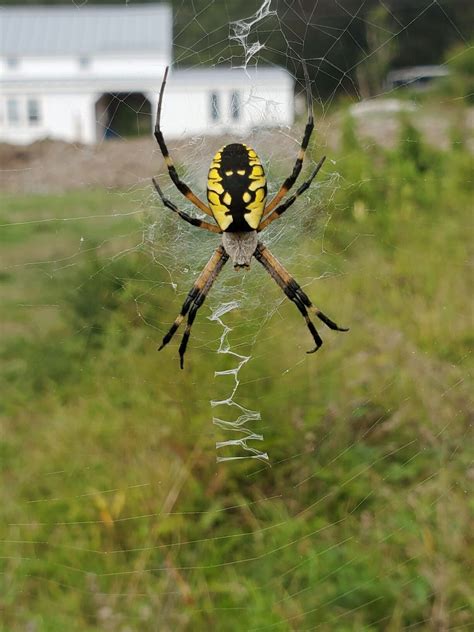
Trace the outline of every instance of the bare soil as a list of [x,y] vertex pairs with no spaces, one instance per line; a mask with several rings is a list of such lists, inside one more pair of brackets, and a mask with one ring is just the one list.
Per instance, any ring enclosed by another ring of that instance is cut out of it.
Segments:
[[[59,193],[70,190],[88,188],[114,188],[125,189],[150,183],[152,176],[163,172],[163,160],[154,138],[146,137],[122,140],[108,140],[96,145],[88,146],[49,140],[38,141],[28,146],[18,146],[0,143],[0,191],[11,193]],[[453,127],[461,127],[465,132],[465,139],[474,152],[474,107],[447,115],[425,110],[415,113],[413,119],[427,141],[433,145],[445,149],[450,145]],[[279,172],[290,169],[297,150],[303,127],[301,123],[292,130],[259,130],[244,141],[253,146],[266,162],[271,161]],[[229,137],[186,138],[168,144],[176,163],[193,174],[193,181],[205,182],[210,159],[218,148],[230,141]],[[356,116],[356,124],[361,139],[368,143],[376,143],[388,147],[393,146],[398,136],[399,120],[398,114],[370,115]],[[321,153],[330,153],[339,143],[341,124],[340,114],[316,120],[316,142],[321,148]]]
[[39,141],[27,146],[19,146],[0,144],[0,186],[3,191],[14,193],[53,193],[76,189],[101,187],[112,188],[126,188],[152,175],[158,163],[157,156],[153,155],[155,150],[151,138],[140,138],[126,141],[113,140],[94,146],[88,146],[48,140]]

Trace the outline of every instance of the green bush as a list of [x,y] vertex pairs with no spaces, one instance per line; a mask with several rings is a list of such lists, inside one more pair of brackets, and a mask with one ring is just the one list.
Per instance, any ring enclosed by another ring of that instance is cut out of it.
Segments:
[[446,57],[446,63],[451,74],[438,82],[438,92],[452,98],[460,98],[469,104],[474,104],[474,42],[464,46],[457,46],[449,51]]
[[[74,630],[126,629],[196,629],[245,630],[255,628],[346,630],[397,630],[405,628],[466,627],[471,613],[464,561],[472,557],[467,497],[471,460],[468,438],[472,401],[468,381],[472,332],[468,267],[472,194],[471,156],[464,145],[446,153],[429,148],[409,120],[402,120],[398,145],[391,151],[361,146],[351,119],[346,119],[337,167],[338,180],[331,176],[330,220],[316,239],[301,230],[291,271],[325,312],[352,328],[346,335],[321,329],[325,344],[316,355],[305,356],[308,334],[299,313],[267,279],[251,286],[251,277],[222,276],[222,284],[232,296],[255,290],[255,301],[223,319],[235,329],[228,335],[233,350],[253,356],[242,372],[236,400],[263,413],[256,430],[263,433],[272,468],[250,461],[216,464],[215,441],[223,438],[212,422],[211,399],[230,394],[233,376],[223,387],[214,371],[235,366],[215,353],[223,328],[207,321],[208,307],[201,308],[193,331],[185,371],[179,370],[176,341],[158,355],[156,345],[178,311],[181,295],[171,292],[168,275],[143,252],[120,257],[96,254],[55,275],[53,285],[41,266],[36,291],[61,307],[58,323],[40,334],[13,333],[2,349],[2,537],[5,586],[0,598],[5,629]],[[29,258],[34,250],[34,233],[23,235]],[[299,207],[313,217],[316,197]],[[162,237],[155,250],[170,248]],[[187,287],[193,275],[184,272]]]

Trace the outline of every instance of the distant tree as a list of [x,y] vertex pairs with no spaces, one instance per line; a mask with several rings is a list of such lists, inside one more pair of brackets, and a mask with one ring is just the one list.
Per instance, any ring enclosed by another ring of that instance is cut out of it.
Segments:
[[472,40],[469,46],[465,46],[457,45],[447,51],[445,62],[450,70],[450,74],[439,81],[436,87],[439,93],[455,99],[461,99],[470,104],[474,104],[474,40]]
[[367,13],[365,20],[367,51],[357,66],[356,74],[360,94],[364,99],[382,93],[384,81],[396,52],[396,40],[394,36],[392,16],[386,6],[381,5],[373,8]]
[[474,0],[438,0],[434,2],[427,0],[389,0],[387,4],[393,16],[394,24],[398,33],[397,38],[397,52],[393,60],[393,68],[425,64],[437,64],[441,63],[447,50],[457,43],[467,43],[474,35]]

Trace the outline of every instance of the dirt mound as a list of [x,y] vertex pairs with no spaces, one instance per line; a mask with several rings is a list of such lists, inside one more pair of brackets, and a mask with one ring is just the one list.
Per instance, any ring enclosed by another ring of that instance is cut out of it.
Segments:
[[100,187],[123,188],[136,184],[143,179],[149,179],[157,170],[159,163],[153,138],[142,138],[128,141],[110,141],[94,146],[87,146],[48,140],[40,141],[24,147],[4,144],[0,144],[1,189],[8,192],[39,193],[52,193],[75,189]]
[[[0,190],[12,193],[58,193],[75,189],[104,187],[124,189],[145,184],[151,186],[151,176],[164,172],[164,162],[154,137],[144,137],[136,139],[109,140],[97,145],[81,145],[49,140],[38,141],[28,146],[0,144]],[[186,168],[192,171],[194,180],[202,183],[204,188],[211,158],[219,147],[231,141],[228,137],[191,138],[169,143],[169,148],[181,173],[186,173]],[[278,138],[279,160],[288,160],[288,166],[297,154],[298,142],[280,134]],[[264,158],[275,151],[273,134],[269,130],[263,132],[261,146],[256,148]]]

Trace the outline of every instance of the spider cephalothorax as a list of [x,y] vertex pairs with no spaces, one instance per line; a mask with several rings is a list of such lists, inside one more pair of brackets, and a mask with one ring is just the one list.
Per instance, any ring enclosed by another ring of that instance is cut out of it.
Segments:
[[204,301],[211,287],[227,260],[231,258],[235,268],[248,268],[253,256],[259,261],[302,314],[315,343],[315,348],[307,353],[314,353],[323,343],[309,315],[309,310],[330,328],[339,331],[349,331],[340,327],[313,305],[304,291],[266,247],[258,239],[257,234],[275,220],[279,218],[310,185],[324,163],[325,157],[321,159],[310,177],[284,203],[279,203],[294,184],[301,170],[304,157],[314,125],[308,74],[304,65],[308,105],[308,119],[300,149],[291,175],[286,179],[273,199],[266,205],[267,185],[262,163],[254,150],[242,143],[233,143],[225,146],[216,153],[212,160],[208,174],[207,191],[208,206],[201,201],[179,177],[168,151],[160,126],[161,110],[168,69],[166,69],[159,97],[155,130],[155,136],[166,163],[170,177],[180,192],[203,212],[213,218],[216,223],[210,223],[191,216],[179,210],[174,203],[165,197],[155,179],[153,183],[165,206],[193,225],[222,235],[222,243],[216,250],[194,284],[172,326],[163,339],[160,350],[169,342],[187,315],[187,324],[179,349],[181,369],[184,365],[184,356],[192,327],[197,311]]

